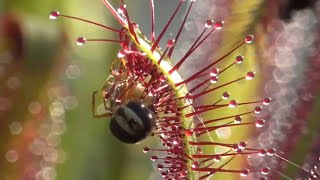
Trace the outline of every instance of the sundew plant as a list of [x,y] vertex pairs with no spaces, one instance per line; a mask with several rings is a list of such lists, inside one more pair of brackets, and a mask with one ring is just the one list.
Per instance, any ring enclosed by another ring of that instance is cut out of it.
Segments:
[[[236,43],[219,57],[212,58],[208,56],[204,61],[194,56],[191,60],[199,62],[196,70],[188,71],[188,63],[195,52],[204,47],[205,43],[211,36],[220,35],[218,31],[223,31],[225,21],[218,19],[201,19],[202,31],[177,59],[173,59],[175,53],[179,47],[179,42],[185,40],[181,36],[194,5],[206,2],[192,0],[188,1],[184,0],[177,1],[177,5],[167,22],[158,35],[154,32],[157,27],[155,12],[154,1],[150,0],[149,9],[151,24],[151,30],[149,38],[140,29],[138,24],[132,19],[124,1],[121,1],[118,7],[113,6],[111,2],[104,0],[103,3],[122,28],[115,28],[77,17],[61,14],[57,11],[51,12],[50,18],[54,20],[61,17],[85,22],[100,27],[118,34],[118,39],[94,39],[82,37],[77,38],[77,44],[81,46],[89,42],[107,42],[118,43],[121,47],[118,52],[117,58],[113,60],[110,70],[110,74],[102,88],[101,92],[105,113],[96,114],[96,90],[92,96],[92,116],[99,118],[110,119],[110,131],[120,142],[134,144],[151,137],[157,137],[161,146],[154,147],[144,147],[143,152],[150,156],[158,172],[163,179],[238,179],[242,177],[257,179],[264,179],[280,177],[292,179],[280,171],[283,167],[267,163],[269,161],[283,161],[303,171],[311,179],[320,176],[315,169],[307,169],[288,160],[275,147],[267,145],[260,145],[247,138],[253,134],[259,134],[256,130],[263,127],[267,121],[268,113],[262,113],[264,108],[272,102],[272,97],[261,97],[257,88],[257,84],[249,85],[255,78],[256,74],[263,72],[260,68],[251,65],[260,63],[258,59],[245,57],[239,52],[249,50],[255,40],[254,35],[250,34],[243,37],[236,37]],[[173,21],[184,5],[187,10],[180,25],[174,24]],[[178,26],[179,31],[168,39],[166,35],[170,26]],[[247,158],[260,159],[267,159],[265,163],[257,164],[248,163]],[[165,47],[160,47],[160,41],[166,41]]]
[[[0,136],[7,144],[0,144],[0,153],[4,154],[5,161],[0,161],[0,175],[7,179],[146,179],[187,180],[222,179],[274,180],[281,179],[319,179],[319,134],[320,130],[319,115],[320,60],[319,43],[320,1],[268,1],[254,0],[250,1],[234,0],[101,0],[99,5],[103,10],[103,17],[94,18],[96,5],[89,4],[84,11],[79,11],[80,6],[64,1],[58,9],[56,5],[50,5],[51,11],[43,26],[35,17],[28,21],[11,11],[0,17],[0,117],[4,119],[0,125],[5,129]],[[69,36],[78,47],[70,49]],[[70,27],[76,23],[78,35]],[[100,71],[98,66],[108,66]],[[87,51],[89,47],[96,50]]]

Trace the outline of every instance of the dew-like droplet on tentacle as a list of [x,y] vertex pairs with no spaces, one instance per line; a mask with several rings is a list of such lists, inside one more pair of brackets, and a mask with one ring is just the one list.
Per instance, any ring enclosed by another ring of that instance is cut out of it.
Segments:
[[256,127],[260,128],[264,126],[265,122],[265,120],[263,119],[259,119],[258,121],[257,119],[255,123]]
[[252,35],[248,35],[245,39],[245,43],[250,44],[251,42],[252,44],[254,40],[254,36]]
[[86,38],[82,37],[78,37],[77,40],[77,45],[80,46],[84,45],[86,42]]
[[50,19],[55,20],[60,16],[60,13],[57,11],[52,11],[49,16]]

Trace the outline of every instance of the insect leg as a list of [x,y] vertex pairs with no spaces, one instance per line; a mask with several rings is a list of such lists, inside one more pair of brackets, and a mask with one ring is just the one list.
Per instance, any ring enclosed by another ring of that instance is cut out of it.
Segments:
[[111,117],[112,113],[107,113],[109,112],[101,114],[96,114],[95,111],[96,107],[95,102],[95,96],[97,92],[98,91],[94,91],[92,95],[92,116],[95,118],[107,117]]

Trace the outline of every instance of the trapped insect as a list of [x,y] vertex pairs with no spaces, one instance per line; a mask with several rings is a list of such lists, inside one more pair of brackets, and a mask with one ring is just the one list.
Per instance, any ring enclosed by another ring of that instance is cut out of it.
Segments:
[[[90,41],[102,41],[119,43],[121,47],[110,69],[110,75],[102,89],[102,96],[106,114],[95,114],[95,91],[92,96],[92,112],[95,117],[110,117],[110,130],[115,137],[122,142],[133,144],[141,141],[151,135],[158,137],[164,147],[160,148],[146,147],[142,150],[146,153],[155,153],[149,158],[153,161],[157,161],[157,168],[164,179],[203,179],[214,177],[220,173],[226,173],[244,176],[252,174],[261,179],[267,179],[270,170],[268,166],[258,167],[252,167],[245,163],[235,163],[244,159],[249,155],[264,157],[282,158],[273,147],[250,147],[245,140],[235,142],[231,139],[215,138],[212,134],[224,128],[230,130],[236,127],[247,127],[262,128],[267,121],[259,116],[264,106],[271,104],[271,98],[252,99],[246,102],[241,102],[235,99],[231,99],[231,94],[228,90],[229,86],[241,81],[252,81],[257,73],[253,70],[246,72],[241,76],[225,82],[219,80],[227,71],[231,71],[237,66],[245,66],[245,57],[235,53],[238,49],[251,45],[254,40],[254,35],[247,35],[233,48],[224,55],[203,65],[200,69],[185,79],[180,76],[181,68],[192,54],[215,32],[223,28],[224,21],[207,20],[203,21],[203,31],[177,63],[173,64],[171,59],[184,27],[195,0],[186,1],[180,0],[171,17],[159,35],[155,34],[154,1],[150,0],[152,27],[151,35],[149,39],[141,32],[138,25],[132,21],[124,3],[116,10],[109,1],[103,0],[104,4],[122,26],[119,30],[91,21],[71,16],[63,15],[56,11],[50,14],[51,19],[63,17],[79,20],[102,27],[119,35],[119,39],[114,40],[108,39],[87,39],[81,36],[77,40],[77,44],[82,45]],[[164,50],[159,49],[159,45],[176,15],[183,5],[187,5],[187,12],[174,39],[169,39]],[[214,115],[219,110],[230,111],[240,106],[247,107],[245,111],[221,115],[206,119],[207,114]],[[214,99],[209,103],[203,103],[200,99],[209,94],[215,94]],[[218,153],[215,148],[221,148]]]

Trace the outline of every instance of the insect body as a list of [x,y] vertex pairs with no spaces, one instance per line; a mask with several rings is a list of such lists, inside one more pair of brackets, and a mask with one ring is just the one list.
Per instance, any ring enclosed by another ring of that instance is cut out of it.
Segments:
[[144,139],[151,134],[154,128],[155,122],[155,118],[152,111],[143,104],[139,102],[135,101],[131,101],[126,104],[119,106],[111,119],[110,125],[110,129],[112,133],[116,138],[125,143],[136,143]]
[[163,77],[163,72],[159,69],[158,65],[153,63],[142,51],[137,50],[136,44],[133,43],[127,46],[123,46],[123,49],[118,53],[121,53],[119,60],[115,62],[111,68],[111,74],[103,88],[103,96],[106,109],[110,111],[110,113],[106,115],[112,116],[110,125],[110,129],[113,135],[122,142],[127,143],[136,143],[144,139],[157,129],[158,118],[164,116],[168,117],[176,115],[178,107],[176,103],[173,99],[175,98],[173,89]]

